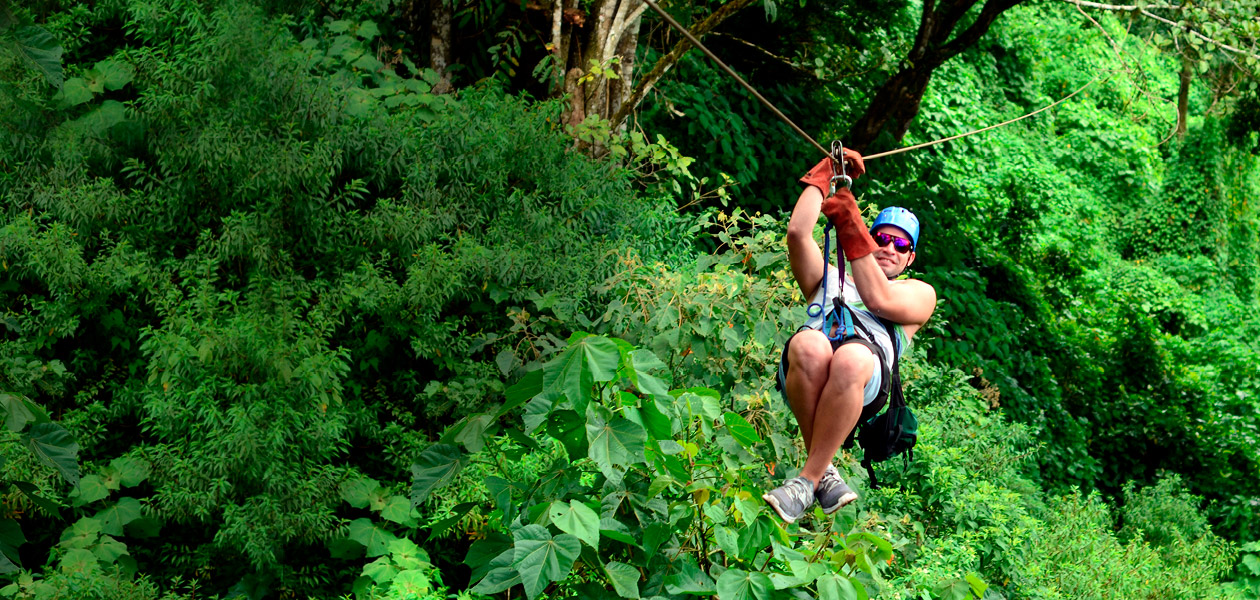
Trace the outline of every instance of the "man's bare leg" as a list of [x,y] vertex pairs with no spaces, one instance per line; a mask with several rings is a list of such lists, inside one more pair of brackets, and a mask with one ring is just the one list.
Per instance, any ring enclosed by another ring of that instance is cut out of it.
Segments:
[[833,355],[830,342],[823,333],[813,330],[806,330],[796,334],[792,339],[788,349],[788,367],[785,380],[785,391],[801,432],[807,454],[810,450],[813,437],[815,416],[819,399],[828,380]]
[[859,344],[848,344],[837,349],[830,362],[827,381],[818,397],[812,422],[818,425],[812,432],[812,436],[807,443],[809,454],[801,475],[811,480],[816,486],[843,443],[855,426],[863,408],[863,390],[871,376],[875,357],[868,348]]

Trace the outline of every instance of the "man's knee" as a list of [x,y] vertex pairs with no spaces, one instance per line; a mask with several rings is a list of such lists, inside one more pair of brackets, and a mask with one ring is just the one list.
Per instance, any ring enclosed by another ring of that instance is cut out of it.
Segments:
[[876,357],[868,348],[860,344],[846,344],[837,349],[830,359],[830,377],[851,385],[864,386],[870,378],[872,374]]
[[825,335],[818,331],[812,330],[807,330],[796,334],[791,340],[788,349],[788,361],[791,368],[798,369],[803,373],[822,374],[827,372],[832,356],[832,352],[830,342]]

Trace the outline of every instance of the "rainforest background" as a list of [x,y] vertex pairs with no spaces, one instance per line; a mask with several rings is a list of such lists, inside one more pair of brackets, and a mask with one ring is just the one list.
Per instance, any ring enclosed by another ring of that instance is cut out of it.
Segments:
[[1260,261],[1256,2],[1237,0],[1120,6],[1040,1],[674,0],[663,5],[812,135],[874,152],[957,134],[1025,114],[1083,88],[1075,97],[1038,116],[958,141],[871,161],[855,189],[868,214],[893,203],[914,209],[924,227],[912,275],[935,285],[941,303],[901,366],[921,433],[913,461],[879,465],[886,487],[871,490],[856,448],[838,461],[862,499],[829,518],[818,512],[786,528],[758,500],[803,463],[793,420],[772,383],[780,346],[805,316],[785,259],[784,232],[800,175],[822,157],[636,0],[104,0],[0,2],[0,397],[5,425],[0,436],[0,595],[9,598],[571,598],[1126,598],[1260,598]]

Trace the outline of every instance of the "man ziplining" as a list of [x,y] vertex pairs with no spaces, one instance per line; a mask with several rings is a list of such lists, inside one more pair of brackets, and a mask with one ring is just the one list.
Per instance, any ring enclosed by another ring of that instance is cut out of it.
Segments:
[[[858,497],[842,479],[832,460],[858,424],[875,416],[888,401],[896,357],[909,348],[912,337],[931,316],[937,303],[934,287],[920,280],[898,278],[914,260],[920,230],[917,218],[905,208],[890,207],[883,210],[868,230],[848,186],[833,186],[835,167],[831,158],[824,159],[799,180],[804,188],[794,207],[788,227],[787,241],[790,266],[801,291],[812,300],[807,323],[786,342],[778,373],[780,387],[798,422],[808,457],[798,476],[762,496],[787,524],[795,521],[817,501],[829,515]],[[852,276],[845,278],[820,250],[813,236],[820,210],[834,226]],[[855,179],[864,172],[863,158],[853,150],[844,149],[845,170]]]

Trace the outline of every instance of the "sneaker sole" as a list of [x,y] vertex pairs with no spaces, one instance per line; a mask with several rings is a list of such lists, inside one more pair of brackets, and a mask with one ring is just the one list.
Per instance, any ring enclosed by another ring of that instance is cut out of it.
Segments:
[[785,523],[789,524],[793,523],[796,519],[787,515],[785,515],[777,499],[777,498],[768,493],[762,495],[762,497],[775,511]]
[[834,513],[840,509],[858,499],[857,493],[851,492],[842,496],[837,503],[837,504],[830,508],[820,505],[820,506],[825,514],[829,515]]

